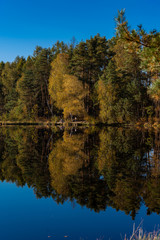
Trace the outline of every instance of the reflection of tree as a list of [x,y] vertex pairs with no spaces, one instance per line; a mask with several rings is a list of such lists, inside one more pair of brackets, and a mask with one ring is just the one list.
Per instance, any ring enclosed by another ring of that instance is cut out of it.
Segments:
[[150,177],[146,182],[143,195],[143,198],[147,207],[148,207],[147,214],[151,214],[152,212],[156,212],[156,213],[160,214],[160,180],[158,176],[158,178]]
[[3,181],[3,177],[7,181],[17,182],[15,184],[22,186],[26,184],[34,189],[37,197],[43,197],[41,196],[49,197],[51,190],[50,186],[50,182],[48,168],[47,156],[49,151],[50,143],[49,145],[49,140],[53,133],[51,131],[32,128],[27,129],[23,128],[8,128],[7,130],[3,128],[4,140],[4,152],[2,156],[1,167],[1,178]]
[[49,184],[48,174],[47,159],[47,153],[49,149],[47,149],[47,144],[49,136],[48,137],[48,132],[44,132],[43,136],[40,131],[34,130],[32,129],[29,134],[26,134],[26,135],[22,145],[21,143],[18,147],[18,153],[16,158],[17,164],[21,170],[23,175],[24,180],[27,184],[29,187],[33,187],[35,192],[39,197],[44,196],[49,196],[49,190],[48,192]]
[[142,203],[144,201],[148,209],[148,215],[152,212],[160,213],[160,171],[159,162],[160,154],[159,149],[160,143],[159,132],[151,133],[135,130],[121,128],[109,127],[100,131],[82,130],[71,130],[59,131],[54,129],[22,128],[12,127],[10,128],[1,128],[0,165],[0,179],[3,180],[14,182],[19,186],[23,186],[26,184],[33,189],[37,197],[47,197],[51,196],[57,202],[63,202],[68,199],[74,201],[95,211],[105,210],[107,206],[111,206],[117,210],[121,210],[130,215],[134,218]]
[[97,133],[93,133],[85,134],[87,133],[70,134],[66,131],[65,131],[62,139],[58,140],[49,156],[49,166],[51,177],[51,184],[58,194],[62,195],[62,198],[68,198],[71,200],[75,199],[80,205],[84,205],[91,209],[93,209],[96,211],[104,210],[108,203],[108,187],[103,179],[101,179],[96,167],[97,147],[98,140]]
[[148,174],[145,182],[145,186],[143,194],[143,198],[147,207],[148,207],[147,213],[150,214],[153,212],[160,213],[160,133],[156,131],[154,137],[155,135],[154,139],[153,150],[148,154],[147,163],[148,161],[149,174]]
[[[2,135],[4,138],[4,150],[2,154],[1,152],[1,156],[2,156],[0,165],[1,171],[1,175],[0,177],[3,181],[3,179],[7,181],[16,182],[17,185],[19,186],[23,186],[25,183],[20,169],[17,165],[16,161],[16,157],[18,150],[17,142],[16,141],[17,135],[14,127],[13,129],[9,128],[7,128],[9,129],[2,129]],[[21,138],[21,134],[19,130],[18,135],[19,135],[19,139]]]
[[132,131],[128,129],[123,129],[109,128],[106,131],[102,130],[100,134],[100,145],[98,153],[98,168],[100,172],[106,181],[113,195],[110,198],[113,207],[124,211],[128,214],[130,213],[133,218],[140,207],[141,199],[141,193],[144,180],[143,173],[144,173],[145,159],[142,157],[144,156],[145,144],[144,145],[141,132],[136,131]]
[[54,147],[49,157],[49,167],[51,178],[51,184],[54,189],[60,194],[67,195],[68,189],[68,184],[67,180],[70,175],[71,175],[75,176],[80,170],[83,166],[87,160],[88,156],[85,154],[84,150],[84,146],[86,135],[84,134],[75,134],[71,135],[66,131],[65,130],[63,137],[63,139],[58,140],[54,146]]
[[154,149],[153,154],[150,154],[148,158],[148,160],[152,176],[156,177],[160,176],[160,133],[156,131],[155,134],[154,145]]
[[141,188],[141,181],[134,181],[133,178],[126,177],[124,180],[122,176],[120,179],[116,179],[116,185],[114,189],[113,188],[114,196],[111,198],[113,202],[113,206],[118,210],[126,211],[125,212],[126,214],[130,214],[134,220],[134,218],[136,213],[139,209],[141,204],[141,198],[140,194]]

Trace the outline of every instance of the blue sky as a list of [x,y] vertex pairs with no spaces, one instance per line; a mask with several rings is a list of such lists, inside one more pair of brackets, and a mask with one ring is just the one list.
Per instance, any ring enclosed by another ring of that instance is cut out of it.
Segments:
[[62,40],[67,43],[70,41],[73,36],[79,41],[83,39],[84,40],[98,33],[102,36],[105,36],[110,39],[114,34],[115,23],[114,18],[117,14],[118,10],[125,8],[128,21],[132,28],[136,28],[137,25],[142,24],[147,31],[154,29],[160,30],[160,19],[159,15],[160,9],[160,0],[109,0],[49,0],[0,0],[0,61],[13,61],[17,55],[26,57],[33,53],[35,46],[39,45],[43,47],[50,47],[58,40]]

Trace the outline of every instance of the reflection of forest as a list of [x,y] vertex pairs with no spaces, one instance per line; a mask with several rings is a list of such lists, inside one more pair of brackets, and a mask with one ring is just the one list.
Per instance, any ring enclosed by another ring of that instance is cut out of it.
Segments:
[[48,129],[22,128],[11,127],[13,128],[1,128],[0,163],[0,177],[1,181],[5,181],[15,182],[17,186],[23,186],[26,184],[34,189],[37,198],[52,196],[55,201],[63,203],[66,200],[75,201],[80,204],[96,211],[105,210],[108,205],[118,210],[121,210],[130,215],[134,218],[143,201],[148,208],[147,213],[155,212],[160,213],[160,133],[147,132],[136,130],[120,128],[108,128],[98,131],[88,130],[81,130],[75,129],[62,131]]

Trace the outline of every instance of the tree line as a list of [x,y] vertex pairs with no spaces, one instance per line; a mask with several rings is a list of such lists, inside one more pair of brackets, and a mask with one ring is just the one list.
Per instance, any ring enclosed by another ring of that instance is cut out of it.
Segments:
[[110,39],[97,35],[79,43],[73,38],[70,44],[58,41],[50,48],[44,48],[37,46],[33,54],[26,59],[18,56],[13,62],[0,62],[0,112],[1,120],[23,121],[24,120],[57,120],[61,118],[73,120],[74,117],[80,120],[84,119],[90,121],[108,123],[119,123],[137,121],[141,120],[146,121],[154,118],[157,120],[160,116],[160,80],[159,76],[160,64],[160,32],[154,30],[147,33],[140,24],[136,30],[130,28],[126,19],[124,10],[120,10],[116,19],[116,29],[115,36]]

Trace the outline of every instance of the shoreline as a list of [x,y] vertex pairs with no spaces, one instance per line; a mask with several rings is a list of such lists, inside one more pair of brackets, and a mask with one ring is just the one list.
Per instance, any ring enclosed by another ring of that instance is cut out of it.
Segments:
[[89,126],[87,125],[94,125],[90,123],[85,121],[69,122],[60,122],[44,121],[25,121],[21,122],[17,121],[0,121],[0,126],[15,125],[22,125],[24,126],[31,125],[35,126],[33,125],[49,126],[63,126],[76,125],[78,126],[85,125]]
[[160,122],[145,122],[127,123],[112,123],[110,124],[98,122],[99,123],[92,123],[88,121],[67,121],[62,122],[46,121],[8,121],[0,121],[0,126],[61,126],[65,127],[74,126],[87,126],[87,127],[91,126],[95,126],[102,127],[100,126],[107,127],[134,127],[139,128],[137,127],[148,129],[152,129],[150,128],[156,129],[160,129]]

